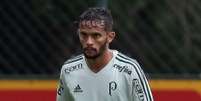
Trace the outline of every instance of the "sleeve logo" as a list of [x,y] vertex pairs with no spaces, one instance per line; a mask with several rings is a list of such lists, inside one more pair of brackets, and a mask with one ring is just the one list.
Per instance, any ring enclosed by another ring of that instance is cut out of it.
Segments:
[[60,95],[62,94],[64,89],[62,80],[60,80],[59,89],[58,87],[57,94]]
[[[133,79],[132,83],[132,87],[133,91],[132,89],[132,94],[136,92],[137,94],[138,98],[139,96],[140,101],[144,101],[144,95],[143,90],[140,84],[138,79]],[[134,90],[135,92],[133,92]]]

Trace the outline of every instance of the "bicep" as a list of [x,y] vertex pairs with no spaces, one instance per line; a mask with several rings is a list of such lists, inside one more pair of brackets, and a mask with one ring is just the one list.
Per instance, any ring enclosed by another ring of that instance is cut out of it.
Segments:
[[56,101],[74,101],[74,99],[71,93],[70,92],[70,91],[66,83],[66,81],[62,72],[61,70],[60,78],[57,88]]
[[64,83],[64,79],[63,74],[61,69],[61,72],[58,84],[57,88],[57,92],[56,101],[65,101],[65,90]]
[[134,99],[136,99],[133,101],[153,101],[152,93],[151,92],[148,81],[146,77],[147,76],[145,76],[143,71],[139,65],[140,64],[134,64],[135,68],[134,66],[134,72],[132,78],[132,94]]

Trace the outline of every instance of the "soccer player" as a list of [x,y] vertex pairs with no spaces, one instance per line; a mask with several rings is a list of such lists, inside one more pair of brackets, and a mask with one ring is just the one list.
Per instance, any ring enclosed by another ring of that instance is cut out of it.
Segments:
[[60,77],[60,82],[57,91],[57,101],[153,101],[152,94],[147,80],[140,66],[136,60],[129,57],[115,50],[110,49],[109,45],[115,37],[115,33],[112,29],[113,21],[111,13],[107,9],[101,8],[90,8],[82,13],[79,19],[78,24],[78,28],[77,30],[80,42],[83,49],[83,54],[74,57],[66,61],[62,67]]

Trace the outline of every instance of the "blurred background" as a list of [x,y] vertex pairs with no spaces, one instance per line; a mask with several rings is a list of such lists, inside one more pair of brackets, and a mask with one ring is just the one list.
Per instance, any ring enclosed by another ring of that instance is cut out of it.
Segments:
[[[183,101],[188,101],[188,98],[194,101],[201,101],[201,27],[201,1],[199,0],[126,0],[90,0],[86,1],[82,0],[8,0],[1,0],[0,3],[0,82],[0,93],[4,94],[0,96],[0,98],[5,98],[5,101],[12,101],[7,98],[9,97],[18,101],[25,101],[26,98],[22,97],[25,89],[27,96],[27,100],[31,97],[37,98],[38,101],[54,101],[56,86],[62,64],[70,57],[81,53],[81,50],[78,38],[75,32],[76,30],[74,23],[78,18],[81,13],[89,7],[94,7],[96,6],[109,8],[112,13],[114,21],[114,31],[118,34],[111,46],[114,49],[116,49],[129,56],[136,59],[141,65],[148,77],[153,90],[154,98],[158,101],[163,101],[167,100],[167,96],[172,101],[176,101],[183,99]],[[48,97],[42,99],[41,95]],[[172,98],[167,95],[172,94]],[[186,94],[186,98],[182,96]],[[22,94],[20,95],[19,90]]]

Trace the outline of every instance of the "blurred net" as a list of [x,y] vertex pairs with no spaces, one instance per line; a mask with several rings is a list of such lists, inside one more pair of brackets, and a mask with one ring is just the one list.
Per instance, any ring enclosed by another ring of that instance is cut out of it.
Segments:
[[89,7],[92,7],[97,5],[108,7],[112,12],[114,20],[114,29],[117,33],[117,39],[113,42],[112,47],[119,50],[128,55],[138,60],[144,69],[146,73],[150,74],[150,76],[159,75],[159,77],[163,77],[163,75],[179,75],[179,77],[196,75],[199,76],[201,72],[201,29],[199,28],[201,25],[201,10],[200,6],[201,2],[200,0],[183,0],[182,2],[179,0],[161,0],[157,1],[147,0],[89,0],[90,1],[76,0],[71,1],[63,0],[4,0],[0,0],[0,31],[1,35],[0,40],[0,75],[58,75],[62,64],[67,59],[73,55],[80,53],[80,48],[79,41],[75,33],[75,29],[72,22],[78,18],[79,14]]

